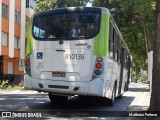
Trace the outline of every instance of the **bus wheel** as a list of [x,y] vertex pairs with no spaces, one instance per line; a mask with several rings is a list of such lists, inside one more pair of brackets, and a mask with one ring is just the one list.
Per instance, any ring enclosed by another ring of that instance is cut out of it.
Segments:
[[115,98],[122,99],[122,94],[117,97]]
[[114,87],[116,87],[115,84],[112,92],[112,96],[110,100],[109,98],[108,104],[109,106],[113,106],[115,99],[116,88]]
[[50,99],[52,103],[61,103],[61,104],[66,102],[68,98],[68,96],[64,96],[52,95],[50,91],[49,93],[48,96],[49,94],[49,99]]
[[127,86],[125,82],[124,92],[128,91],[127,90]]

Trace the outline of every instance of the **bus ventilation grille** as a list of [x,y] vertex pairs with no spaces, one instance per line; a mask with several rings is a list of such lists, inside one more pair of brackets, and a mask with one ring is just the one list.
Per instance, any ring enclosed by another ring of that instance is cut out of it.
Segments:
[[65,86],[55,85],[48,85],[48,88],[52,88],[65,89],[69,89],[69,86]]

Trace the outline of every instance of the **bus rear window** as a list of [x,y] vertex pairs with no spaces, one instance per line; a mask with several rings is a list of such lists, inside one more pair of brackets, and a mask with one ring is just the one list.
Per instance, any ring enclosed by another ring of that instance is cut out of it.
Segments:
[[76,13],[70,12],[72,13],[61,14],[43,15],[38,16],[34,17],[33,24],[33,36],[37,39],[56,39],[64,39],[68,40],[73,39],[82,39],[82,38],[86,39],[91,38],[97,35],[99,31],[100,21],[100,14],[98,13],[90,12],[80,13]]

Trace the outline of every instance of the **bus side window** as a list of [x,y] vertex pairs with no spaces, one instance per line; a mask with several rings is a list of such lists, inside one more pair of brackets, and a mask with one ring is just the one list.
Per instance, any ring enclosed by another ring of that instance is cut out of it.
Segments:
[[123,41],[119,40],[119,62],[121,62],[122,50],[122,42]]
[[115,31],[113,27],[113,47],[112,45],[113,51],[113,57],[115,60],[115,46],[114,48],[115,40]]
[[129,61],[128,54],[127,52],[126,59],[126,65],[128,71]]
[[128,52],[126,50],[126,67],[128,71]]
[[131,59],[129,55],[129,53],[127,53],[127,69],[129,70],[131,67]]
[[109,53],[110,57],[114,58],[113,57],[113,27],[111,23],[110,23],[109,36]]
[[126,68],[127,62],[127,52],[124,48],[124,62],[123,60],[124,64],[125,69]]
[[117,38],[117,60],[119,63],[120,60],[120,56],[119,58],[120,54],[120,40],[118,35]]
[[117,41],[118,36],[117,38],[117,33],[114,29],[114,57],[117,62],[117,45],[118,39]]
[[126,51],[126,57],[125,55],[126,59],[125,57],[126,61],[126,68],[128,68],[128,60],[127,55],[128,57],[127,49]]
[[120,62],[122,65],[122,54],[123,50],[122,52],[123,47],[122,49],[123,44],[122,46],[122,41],[120,41]]

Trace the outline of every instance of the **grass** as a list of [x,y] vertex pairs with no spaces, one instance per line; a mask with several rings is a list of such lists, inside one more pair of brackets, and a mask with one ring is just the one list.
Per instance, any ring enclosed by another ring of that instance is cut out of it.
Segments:
[[9,80],[2,80],[4,81],[0,81],[0,90],[25,90],[25,89],[22,84],[24,83],[20,83],[20,85],[14,85],[9,83]]
[[24,90],[24,87],[18,86],[13,86],[9,85],[6,89],[3,90]]

